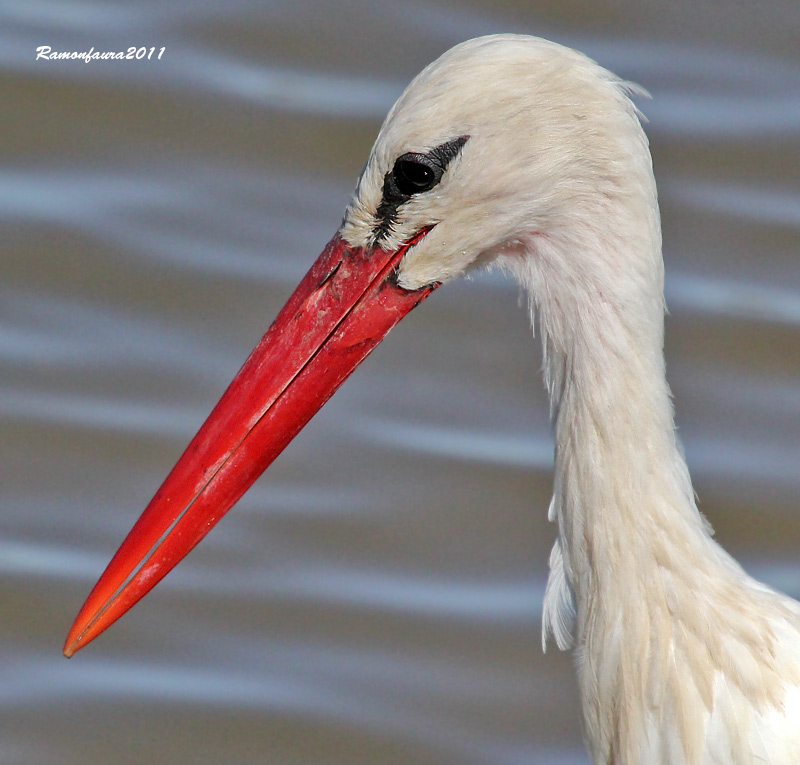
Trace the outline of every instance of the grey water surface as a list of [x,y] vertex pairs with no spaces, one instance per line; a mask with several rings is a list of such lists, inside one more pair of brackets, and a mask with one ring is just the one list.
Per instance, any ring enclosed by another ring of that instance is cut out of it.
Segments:
[[[446,285],[397,328],[196,551],[119,624],[69,662],[59,655],[67,629],[105,564],[248,353],[335,229],[384,114],[414,74],[448,47],[473,35],[509,31],[541,35],[581,49],[654,96],[640,104],[647,116],[663,210],[668,304],[666,352],[679,425],[701,505],[723,543],[752,573],[798,597],[800,591],[800,7],[796,1],[699,3],[484,0],[397,2],[114,2],[0,2],[0,417],[0,765],[116,763],[293,763],[586,764],[570,656],[540,646],[541,605],[554,530],[545,518],[552,485],[552,445],[538,351],[518,289],[497,273]],[[42,44],[58,51],[156,49],[149,59],[89,62],[35,59]]]

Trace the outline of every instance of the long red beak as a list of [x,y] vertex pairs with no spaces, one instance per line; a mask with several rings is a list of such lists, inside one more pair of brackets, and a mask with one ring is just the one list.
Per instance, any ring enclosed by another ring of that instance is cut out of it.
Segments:
[[412,292],[404,290],[395,284],[395,270],[407,250],[428,233],[423,230],[396,251],[352,248],[337,233],[314,264],[228,388],[122,544],[84,604],[67,637],[63,653],[69,657],[93,640],[151,590],[208,532],[238,500],[396,323],[435,289],[436,284]]

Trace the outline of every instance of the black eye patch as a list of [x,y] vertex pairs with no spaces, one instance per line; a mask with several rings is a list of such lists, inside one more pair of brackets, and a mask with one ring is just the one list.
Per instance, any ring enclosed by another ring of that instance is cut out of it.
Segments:
[[373,242],[377,244],[387,235],[396,218],[399,207],[413,196],[430,190],[440,182],[451,160],[458,155],[470,136],[465,135],[444,143],[425,153],[407,153],[397,158],[392,169],[385,174],[381,201],[377,209],[378,222],[373,234]]

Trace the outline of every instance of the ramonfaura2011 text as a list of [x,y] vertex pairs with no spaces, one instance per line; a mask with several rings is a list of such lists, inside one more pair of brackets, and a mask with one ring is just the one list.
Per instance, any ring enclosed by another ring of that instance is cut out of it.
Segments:
[[166,49],[164,46],[159,49],[155,47],[130,47],[125,51],[95,51],[94,47],[86,51],[79,52],[55,51],[49,46],[37,46],[36,51],[36,60],[42,59],[47,60],[82,60],[86,63],[102,60],[160,60]]

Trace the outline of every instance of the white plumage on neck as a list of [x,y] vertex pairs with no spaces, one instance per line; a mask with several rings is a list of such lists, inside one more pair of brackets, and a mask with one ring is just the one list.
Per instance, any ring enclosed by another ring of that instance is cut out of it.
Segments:
[[[588,295],[571,287],[565,293],[538,300],[538,315],[545,352],[545,371],[555,416],[556,457],[555,492],[550,514],[559,526],[545,605],[545,628],[553,631],[561,647],[575,646],[587,737],[597,762],[644,763],[759,762],[758,753],[768,762],[791,762],[795,760],[760,748],[759,718],[782,707],[786,688],[798,684],[797,631],[800,626],[794,604],[753,581],[711,538],[710,528],[697,510],[688,471],[675,435],[659,340],[661,332],[660,292],[647,300],[618,302],[612,293]],[[534,241],[527,264],[535,270],[548,260],[550,242]],[[636,316],[634,306],[649,306],[643,315]]]
[[436,188],[399,206],[385,236],[392,248],[427,226],[432,230],[406,254],[397,281],[408,289],[452,278],[477,265],[497,265],[510,271],[528,290],[544,348],[544,372],[555,424],[556,460],[551,518],[559,525],[545,602],[544,630],[553,634],[561,648],[574,646],[588,746],[596,763],[629,765],[725,763],[800,763],[800,610],[795,602],[752,580],[712,539],[710,528],[698,511],[686,465],[675,432],[663,356],[663,268],[657,196],[647,141],[629,94],[638,92],[577,52],[535,38],[501,35],[464,42],[430,65],[411,84],[387,117],[344,219],[342,235],[354,245],[368,246],[374,235],[384,181],[396,158],[407,152],[423,152],[459,136],[470,136]]

